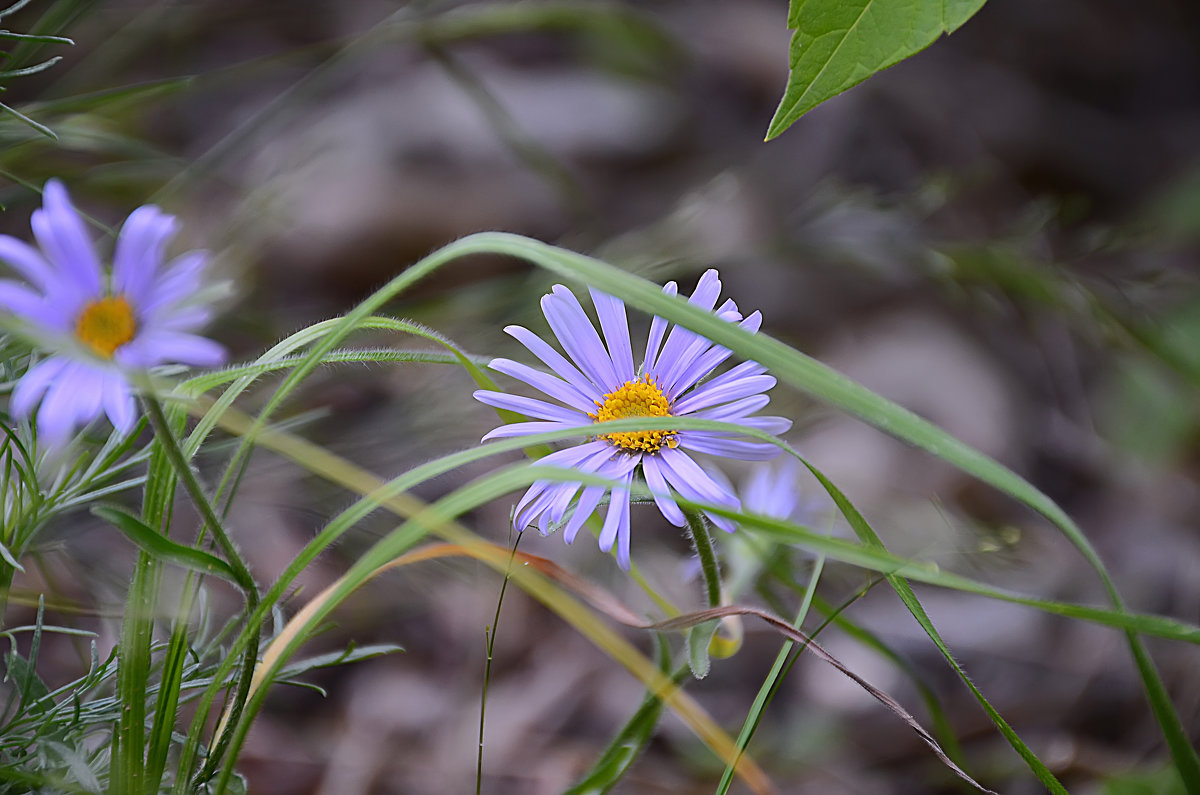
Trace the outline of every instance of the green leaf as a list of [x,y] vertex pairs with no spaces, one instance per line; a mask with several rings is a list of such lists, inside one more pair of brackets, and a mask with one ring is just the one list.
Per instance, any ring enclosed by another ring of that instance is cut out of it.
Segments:
[[946,33],[952,33],[960,27],[984,5],[985,0],[942,0],[942,15],[943,25]]
[[238,579],[232,568],[224,560],[205,552],[175,543],[154,530],[139,519],[119,508],[111,506],[95,506],[91,512],[112,524],[124,533],[132,542],[152,556],[201,573],[217,575],[236,584]]
[[768,140],[777,136],[799,118],[817,105],[929,46],[942,34],[953,32],[983,6],[985,0],[791,0],[787,27],[794,29],[789,58],[789,75],[783,98],[766,134]]
[[191,76],[182,76],[102,89],[92,92],[30,102],[24,108],[39,115],[61,116],[92,113],[108,118],[142,107],[150,102],[172,96],[194,86],[195,80]]
[[6,38],[20,39],[20,43],[10,50],[8,64],[15,69],[35,59],[45,44],[73,44],[73,40],[59,35],[92,6],[93,0],[56,0],[27,33],[11,34],[6,31]]

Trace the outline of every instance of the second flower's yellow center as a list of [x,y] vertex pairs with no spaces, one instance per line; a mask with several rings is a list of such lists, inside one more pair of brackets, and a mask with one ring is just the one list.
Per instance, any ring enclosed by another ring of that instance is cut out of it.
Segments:
[[[603,401],[596,401],[597,411],[588,415],[598,422],[637,417],[666,417],[671,415],[669,402],[657,385],[647,375],[638,379],[629,381],[614,391],[605,395]],[[628,452],[658,452],[664,445],[674,449],[678,443],[673,430],[648,430],[644,431],[616,432],[599,436]]]
[[75,328],[75,337],[97,354],[105,358],[111,358],[116,350],[133,339],[136,333],[137,325],[132,308],[123,295],[108,296],[89,302],[78,317]]

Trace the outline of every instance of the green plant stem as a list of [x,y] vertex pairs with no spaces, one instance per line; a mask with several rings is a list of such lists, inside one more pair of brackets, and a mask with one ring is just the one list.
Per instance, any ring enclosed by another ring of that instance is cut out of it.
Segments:
[[718,607],[721,603],[721,586],[719,569],[711,539],[704,518],[699,512],[684,510],[690,536],[700,561],[702,573],[705,584],[707,602],[709,607]]
[[237,578],[238,584],[246,594],[247,601],[257,604],[258,596],[257,587],[249,570],[238,552],[192,468],[185,459],[176,439],[171,432],[161,406],[157,399],[148,393],[143,398],[152,427],[168,459],[204,521],[224,553]]
[[[247,619],[253,615],[258,605],[260,596],[252,575],[233,543],[213,505],[183,453],[168,424],[160,404],[150,391],[145,391],[143,398],[152,427],[165,454],[207,526],[224,553],[244,593],[246,602],[245,613]],[[208,756],[199,776],[202,781],[213,774],[228,744],[246,701],[257,660],[260,630],[256,624],[251,630],[252,636],[245,650],[241,672],[230,710],[230,719]]]
[[[707,603],[710,608],[719,607],[722,601],[722,591],[719,568],[705,518],[697,511],[684,509],[688,530],[699,559],[704,580]],[[692,627],[687,633],[687,644],[689,665],[695,678],[701,679],[707,676],[711,666],[710,657],[713,641],[721,622],[716,620],[709,620]]]

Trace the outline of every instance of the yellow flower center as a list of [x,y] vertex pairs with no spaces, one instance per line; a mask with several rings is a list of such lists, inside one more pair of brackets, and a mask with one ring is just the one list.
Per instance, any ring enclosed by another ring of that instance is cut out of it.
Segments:
[[78,317],[75,328],[75,335],[77,339],[103,358],[111,358],[116,350],[134,338],[137,328],[133,310],[123,295],[103,297],[88,303]]
[[[595,401],[598,408],[597,412],[588,415],[598,422],[637,417],[672,417],[669,402],[657,385],[647,375],[638,379],[629,381],[614,391],[605,395],[603,401]],[[598,436],[629,452],[658,452],[664,445],[674,449],[678,443],[673,430],[644,430],[646,431],[616,432]]]

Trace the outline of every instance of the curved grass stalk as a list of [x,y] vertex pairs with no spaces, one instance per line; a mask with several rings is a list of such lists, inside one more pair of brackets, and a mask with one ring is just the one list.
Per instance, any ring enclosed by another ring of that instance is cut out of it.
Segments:
[[1011,496],[1046,517],[1068,537],[1095,570],[1118,611],[1125,609],[1114,584],[1095,550],[1073,521],[1049,498],[1012,471],[911,412],[875,394],[828,367],[763,334],[751,334],[676,297],[664,295],[658,286],[592,258],[514,234],[490,232],[469,236],[444,247],[410,267],[337,322],[336,328],[310,350],[255,421],[242,443],[247,448],[275,410],[300,380],[319,364],[319,360],[383,304],[420,279],[457,257],[483,253],[506,254],[523,259],[575,282],[583,283],[617,296],[629,304],[682,325],[734,350],[739,356],[760,362],[783,380],[817,398],[846,411],[953,464]]

